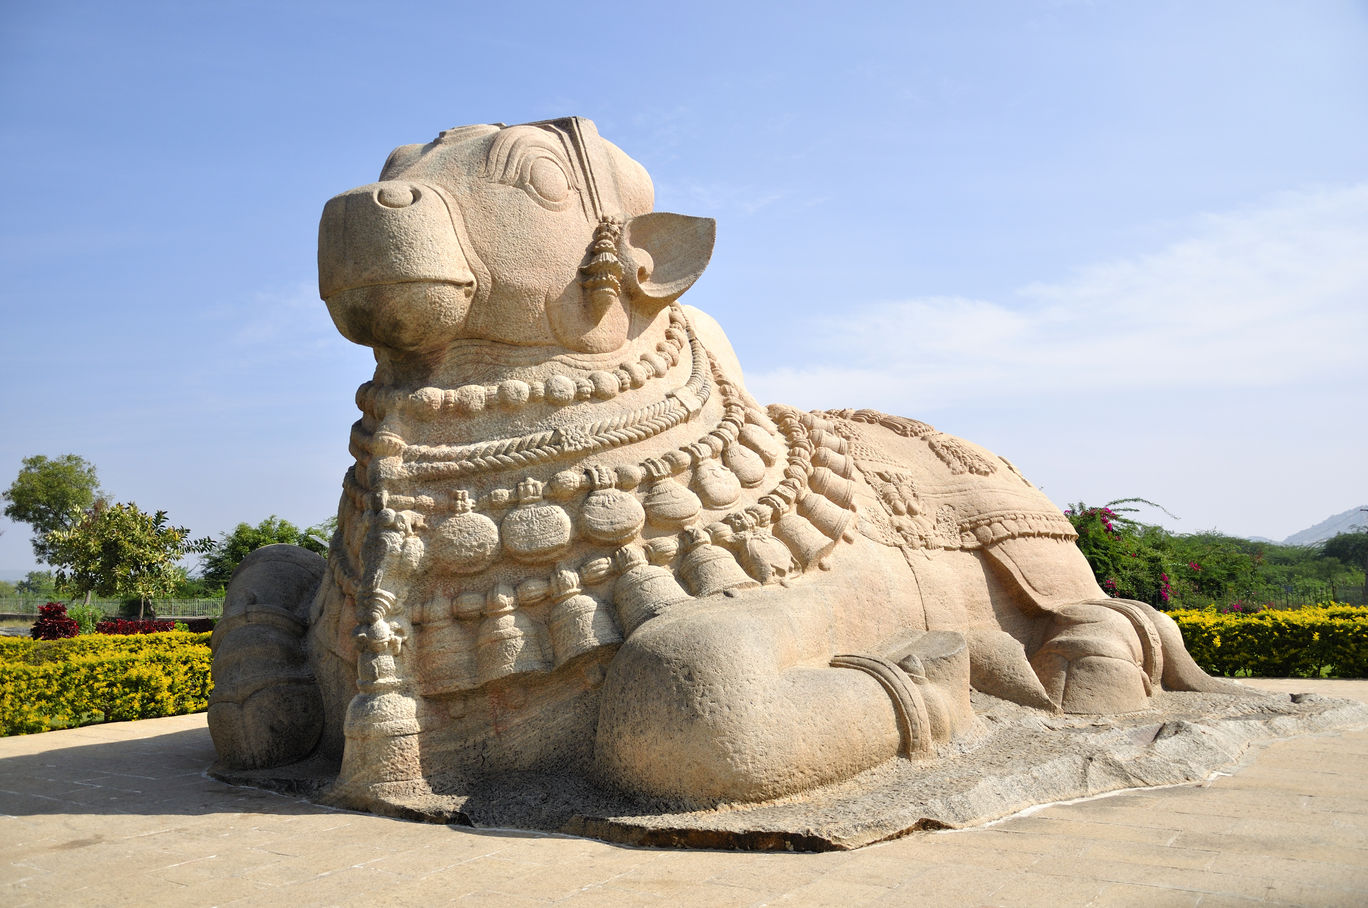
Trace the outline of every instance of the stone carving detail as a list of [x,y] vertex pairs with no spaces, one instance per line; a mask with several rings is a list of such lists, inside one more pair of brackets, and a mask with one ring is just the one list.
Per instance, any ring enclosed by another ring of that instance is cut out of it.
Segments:
[[326,797],[343,806],[450,818],[487,780],[567,773],[624,797],[697,808],[801,796],[892,760],[932,761],[982,734],[969,689],[1048,714],[1143,711],[1163,689],[1217,690],[1189,659],[1173,624],[1145,605],[1107,600],[1077,551],[1069,522],[1006,461],[918,421],[860,409],[813,413],[756,404],[741,385],[736,357],[714,321],[677,301],[707,266],[714,238],[712,221],[655,211],[647,173],[579,117],[532,124],[461,127],[393,152],[378,182],[343,193],[325,206],[319,238],[320,292],[339,331],[376,352],[376,375],[359,388],[336,532],[327,563],[294,556],[263,562],[229,588],[234,613],[215,637],[216,676],[223,679],[209,714],[222,770],[258,770],[308,757],[339,766]]

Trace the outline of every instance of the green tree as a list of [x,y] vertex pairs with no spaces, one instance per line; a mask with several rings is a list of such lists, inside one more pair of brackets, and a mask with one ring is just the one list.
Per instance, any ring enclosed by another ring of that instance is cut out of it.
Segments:
[[1368,532],[1359,531],[1351,533],[1341,533],[1323,543],[1319,552],[1326,558],[1334,560],[1347,567],[1363,570],[1364,588],[1361,595],[1368,601]]
[[41,562],[52,563],[46,540],[47,534],[72,527],[80,520],[84,512],[94,506],[101,495],[95,467],[83,458],[72,453],[52,459],[40,455],[24,458],[17,478],[0,496],[6,503],[4,515],[14,521],[29,524],[34,534],[32,543],[34,554]]
[[0,581],[0,598],[13,598],[17,593],[15,585],[6,581]]
[[1321,547],[1321,551],[1326,557],[1333,558],[1347,566],[1360,569],[1368,559],[1368,532],[1354,532],[1352,533],[1341,533],[1324,542]]
[[17,591],[26,597],[41,598],[51,598],[56,595],[54,574],[50,571],[31,571],[26,574],[25,578],[16,584]]
[[148,600],[169,595],[184,575],[176,562],[186,554],[205,551],[211,543],[210,538],[192,539],[187,528],[169,525],[164,510],[148,515],[132,503],[108,505],[98,501],[75,525],[47,533],[44,542],[55,566],[58,586],[79,594],[94,593],[103,597],[139,598],[141,618]]
[[252,551],[267,545],[280,543],[293,544],[326,555],[327,543],[321,538],[320,527],[301,529],[274,514],[254,526],[241,522],[230,532],[222,534],[212,545],[203,561],[203,579],[207,585],[215,587],[226,586],[238,564]]

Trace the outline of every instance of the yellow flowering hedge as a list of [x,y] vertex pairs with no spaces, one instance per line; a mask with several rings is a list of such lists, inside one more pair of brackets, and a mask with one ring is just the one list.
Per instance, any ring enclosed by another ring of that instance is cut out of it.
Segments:
[[1293,610],[1266,610],[1249,614],[1223,614],[1210,610],[1177,610],[1167,613],[1178,623],[1189,652],[1203,669],[1215,675],[1232,676],[1239,674],[1261,677],[1317,677],[1368,678],[1368,608],[1330,603]]
[[0,735],[22,734],[93,723],[177,715],[206,710],[211,687],[209,633],[169,632],[134,636],[88,635],[49,641],[0,637]]

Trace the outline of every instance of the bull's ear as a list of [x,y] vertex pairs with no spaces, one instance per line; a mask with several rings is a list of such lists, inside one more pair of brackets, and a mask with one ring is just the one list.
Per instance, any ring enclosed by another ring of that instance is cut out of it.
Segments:
[[709,262],[714,244],[716,224],[714,220],[662,212],[653,212],[632,218],[624,226],[620,250],[624,266],[624,285],[631,302],[653,312],[678,298],[700,277]]

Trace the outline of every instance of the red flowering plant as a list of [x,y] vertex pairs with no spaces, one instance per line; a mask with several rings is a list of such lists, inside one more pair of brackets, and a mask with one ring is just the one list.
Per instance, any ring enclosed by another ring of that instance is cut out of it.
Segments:
[[39,617],[30,630],[31,637],[40,640],[50,640],[74,637],[79,634],[79,624],[67,614],[66,606],[60,603],[50,602],[39,608]]
[[130,635],[169,632],[175,629],[173,620],[111,618],[99,622],[96,626],[96,632],[100,634],[113,635]]

